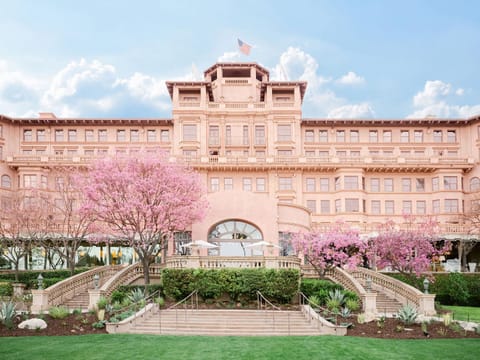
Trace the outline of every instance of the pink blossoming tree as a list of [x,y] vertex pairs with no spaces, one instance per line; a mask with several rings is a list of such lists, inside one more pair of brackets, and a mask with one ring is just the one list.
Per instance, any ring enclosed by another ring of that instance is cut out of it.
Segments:
[[164,154],[156,153],[140,153],[133,156],[122,156],[114,158],[104,158],[93,163],[80,184],[85,199],[80,210],[88,215],[102,231],[103,240],[115,238],[126,243],[136,251],[143,266],[145,284],[150,284],[149,267],[155,255],[165,248],[175,231],[186,230],[193,222],[203,219],[207,206],[199,175],[190,169],[178,164],[170,163]]
[[362,263],[366,250],[367,244],[360,239],[358,230],[354,229],[344,222],[337,222],[332,224],[329,228],[323,231],[319,229],[314,229],[310,232],[293,234],[292,241],[294,247],[299,253],[303,254],[307,262],[311,264],[318,273],[323,276],[326,270],[338,266],[342,267],[353,268]]
[[370,242],[369,257],[372,264],[381,269],[387,267],[399,272],[408,276],[419,276],[428,269],[433,258],[443,254],[450,249],[450,244],[446,243],[442,245],[438,238],[438,222],[430,217],[424,218],[417,218],[413,216],[405,216],[405,223],[400,226],[390,221],[380,227],[378,236],[372,238]]

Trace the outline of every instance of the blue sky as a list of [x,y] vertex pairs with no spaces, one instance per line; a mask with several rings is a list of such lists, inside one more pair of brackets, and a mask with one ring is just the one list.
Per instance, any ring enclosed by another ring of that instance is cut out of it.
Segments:
[[[49,111],[65,117],[170,117],[170,102],[164,82],[168,80],[200,80],[204,70],[217,61],[255,61],[270,70],[272,80],[307,80],[309,84],[304,103],[304,118],[397,118],[434,116],[455,118],[480,115],[480,1],[409,0],[395,1],[382,0],[292,1],[207,1],[128,1],[118,0],[50,1],[0,0],[0,113],[19,117],[37,116],[38,111]],[[249,57],[238,53],[237,37],[254,46]]]

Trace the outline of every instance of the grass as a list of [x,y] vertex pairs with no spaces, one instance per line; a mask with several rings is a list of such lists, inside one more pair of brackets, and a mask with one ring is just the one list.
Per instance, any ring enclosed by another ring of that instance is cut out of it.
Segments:
[[0,337],[1,358],[14,360],[54,359],[63,358],[71,360],[80,359],[117,359],[179,359],[200,360],[223,359],[274,360],[291,359],[299,360],[308,359],[366,359],[370,360],[379,359],[453,359],[478,359],[479,341],[474,339],[414,340],[390,340],[363,338],[323,336],[313,337],[222,337],[130,335],[95,335],[52,337],[37,336],[25,337]]
[[453,318],[456,320],[470,321],[475,322],[479,322],[480,324],[480,307],[455,306],[451,306],[443,305],[440,307],[445,310],[452,311],[453,313]]

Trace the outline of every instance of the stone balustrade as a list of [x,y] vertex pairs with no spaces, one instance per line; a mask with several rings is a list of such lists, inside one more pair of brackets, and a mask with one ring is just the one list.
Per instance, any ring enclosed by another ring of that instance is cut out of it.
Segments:
[[282,269],[300,269],[300,258],[293,256],[252,256],[248,257],[242,256],[235,257],[229,256],[190,256],[174,255],[166,259],[166,268],[200,268],[209,269],[232,268],[259,268]]
[[102,280],[108,278],[118,271],[120,266],[107,265],[107,266],[97,267],[61,281],[53,285],[46,289],[36,290],[32,290],[32,305],[31,309],[32,313],[38,313],[43,311],[47,311],[50,307],[60,305],[69,299],[89,288],[94,288],[94,276],[98,274],[100,285]]

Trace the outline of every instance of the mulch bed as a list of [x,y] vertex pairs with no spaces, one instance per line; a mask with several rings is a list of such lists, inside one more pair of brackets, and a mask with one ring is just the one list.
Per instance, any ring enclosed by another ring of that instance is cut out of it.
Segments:
[[[441,322],[428,323],[426,335],[423,331],[420,324],[416,324],[405,326],[398,319],[386,318],[383,325],[377,321],[373,321],[368,323],[359,324],[355,315],[347,319],[342,319],[339,317],[338,321],[352,322],[352,326],[348,329],[347,336],[351,336],[375,338],[402,339],[457,338],[475,338],[480,339],[480,335],[472,331],[464,331],[463,329],[455,328],[456,325],[446,326]],[[97,321],[96,315],[91,313],[77,314],[78,315],[71,314],[63,319],[54,319],[47,314],[43,315],[43,319],[47,322],[47,328],[43,330],[18,329],[18,324],[24,320],[21,316],[17,316],[13,328],[9,329],[0,324],[0,337],[13,336],[39,336],[54,335],[66,336],[92,334],[107,334],[106,329],[96,329],[91,325]]]

